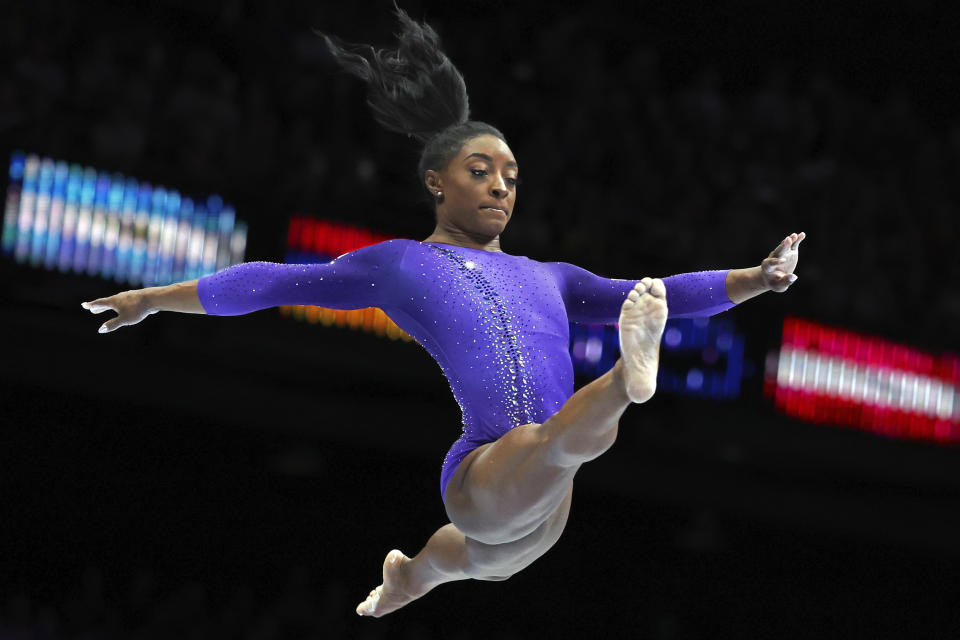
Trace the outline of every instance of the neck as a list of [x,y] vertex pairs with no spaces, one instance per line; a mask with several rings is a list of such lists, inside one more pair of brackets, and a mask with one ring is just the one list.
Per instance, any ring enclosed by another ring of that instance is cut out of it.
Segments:
[[422,242],[432,242],[449,244],[462,247],[493,252],[503,252],[500,246],[499,234],[491,239],[476,238],[459,231],[454,232],[442,230],[438,228],[427,238]]

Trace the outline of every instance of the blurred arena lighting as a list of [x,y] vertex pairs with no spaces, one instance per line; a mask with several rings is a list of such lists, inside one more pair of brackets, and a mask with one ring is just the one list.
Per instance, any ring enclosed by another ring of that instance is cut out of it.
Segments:
[[[394,238],[395,237],[336,222],[296,215],[291,217],[287,237],[286,264],[327,263],[333,259],[351,251]],[[351,310],[340,310],[311,305],[282,305],[278,308],[282,315],[311,323],[363,331],[394,340],[413,341],[412,337],[399,327],[381,309],[373,307]]]
[[[743,379],[754,374],[754,364],[744,358],[745,346],[744,336],[736,331],[731,318],[710,317],[671,319],[667,321],[661,345],[661,358],[657,378],[657,390],[661,392],[718,399],[732,399],[740,396]],[[610,325],[570,325],[571,351],[576,373],[593,377],[601,375],[611,368],[620,356],[618,323]]]
[[779,352],[768,353],[764,385],[765,396],[773,398],[777,409],[785,414],[814,423],[852,426],[887,437],[929,440],[944,443],[960,440],[960,405],[957,394],[960,383],[960,358],[951,353],[936,356],[880,338],[822,325],[805,319],[789,316],[784,320],[782,342]]
[[[668,320],[664,338],[664,355],[658,375],[658,388],[666,392],[720,399],[737,398],[740,394],[742,379],[753,374],[753,364],[744,360],[744,336],[735,331],[730,319],[699,318]],[[289,264],[325,263],[348,252],[391,239],[395,237],[342,223],[295,214],[289,223],[285,261]],[[619,355],[619,333],[617,324],[603,325],[569,323],[570,350],[575,373],[590,377],[597,377],[613,367]],[[380,309],[336,310],[313,305],[285,305],[278,308],[283,315],[302,321],[368,332],[383,337],[413,341],[412,337],[399,327]]]
[[247,238],[247,224],[235,219],[235,209],[214,193],[201,202],[181,196],[179,192],[126,177],[18,151],[12,154],[0,245],[3,256],[34,267],[103,277],[140,286],[154,286],[198,278],[243,261]]

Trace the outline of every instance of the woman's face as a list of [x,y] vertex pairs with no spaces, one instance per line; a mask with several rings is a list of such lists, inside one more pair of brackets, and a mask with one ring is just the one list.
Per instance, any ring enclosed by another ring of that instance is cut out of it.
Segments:
[[439,191],[443,193],[443,202],[437,206],[438,224],[448,227],[452,226],[472,236],[481,237],[495,237],[503,230],[512,215],[517,195],[518,167],[512,152],[504,141],[494,135],[484,134],[467,141],[457,156],[441,171],[427,170],[425,183],[435,195]]

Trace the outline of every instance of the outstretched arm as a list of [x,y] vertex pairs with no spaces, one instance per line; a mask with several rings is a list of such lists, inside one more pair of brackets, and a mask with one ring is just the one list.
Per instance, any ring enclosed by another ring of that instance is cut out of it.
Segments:
[[[569,320],[576,323],[595,324],[612,324],[618,321],[623,301],[639,279],[627,279],[605,278],[573,264],[562,262],[543,263],[549,268],[562,295]],[[725,284],[728,274],[728,270],[717,270],[685,273],[662,278],[667,293],[668,318],[702,317],[711,316],[733,307],[734,303],[727,295]]]
[[[766,291],[784,291],[798,278],[793,273],[798,261],[797,244],[806,237],[801,233],[786,237],[758,267],[685,273],[662,278],[667,291],[668,318],[706,317],[715,315]],[[608,324],[617,322],[623,300],[638,280],[601,277],[578,266],[562,262],[545,263],[550,270],[563,297],[569,320],[580,323]]]
[[343,254],[329,263],[311,264],[286,264],[267,262],[251,262],[234,265],[218,272],[198,279],[164,286],[128,291],[82,304],[95,314],[112,308],[119,315],[103,324],[101,334],[139,322],[146,316],[159,311],[173,311],[214,315],[240,315],[275,306],[298,304],[312,304],[338,309],[353,309],[389,306],[396,289],[390,286],[404,247],[393,239]]
[[760,266],[744,269],[732,269],[728,272],[725,284],[727,294],[732,302],[738,304],[767,291],[783,292],[799,277],[794,274],[798,261],[798,246],[805,237],[805,232],[789,234],[763,261]]

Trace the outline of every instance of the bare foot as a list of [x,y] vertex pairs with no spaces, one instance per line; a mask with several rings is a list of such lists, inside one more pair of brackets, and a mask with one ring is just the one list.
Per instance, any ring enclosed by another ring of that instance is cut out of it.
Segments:
[[619,323],[620,348],[627,394],[633,403],[644,403],[652,397],[656,388],[656,378],[658,367],[660,342],[667,317],[666,290],[661,279],[643,278],[630,292],[622,305]]
[[358,605],[356,612],[362,616],[380,617],[396,610],[423,595],[427,590],[420,589],[413,585],[407,569],[411,559],[398,550],[394,549],[386,555],[383,565],[383,583],[370,592],[366,600]]

